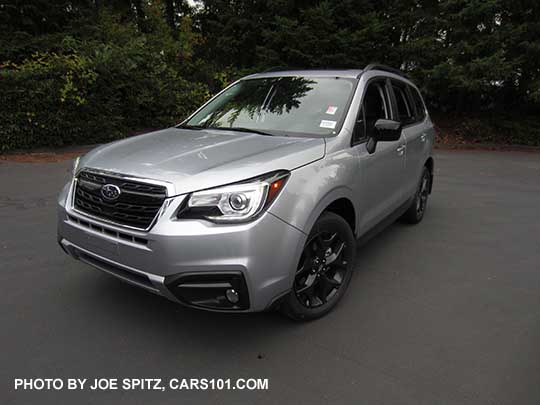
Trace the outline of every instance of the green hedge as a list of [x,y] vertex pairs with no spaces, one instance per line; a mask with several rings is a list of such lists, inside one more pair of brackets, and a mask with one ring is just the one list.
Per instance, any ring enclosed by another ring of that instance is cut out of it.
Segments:
[[57,51],[38,53],[18,64],[6,62],[0,68],[0,151],[6,151],[50,146],[55,147],[73,144],[90,144],[110,141],[144,129],[165,127],[175,124],[202,103],[210,94],[206,85],[186,78],[182,71],[186,69],[188,52],[180,48],[181,42],[167,42],[167,36],[159,33],[151,35],[141,35],[134,29],[109,22],[109,26],[99,34],[103,37],[90,42],[79,42],[67,36]]
[[362,67],[373,60],[404,69],[422,89],[432,112],[440,111],[460,115],[455,119],[441,112],[441,127],[450,136],[473,142],[498,142],[540,145],[540,128],[537,117],[540,113],[540,1],[462,0],[422,2],[391,1],[358,3],[352,0],[306,2],[205,0],[195,2],[175,1],[19,1],[11,0],[0,6],[0,151],[103,142],[147,129],[168,126],[182,119],[214,92],[239,75],[278,66],[303,68]]

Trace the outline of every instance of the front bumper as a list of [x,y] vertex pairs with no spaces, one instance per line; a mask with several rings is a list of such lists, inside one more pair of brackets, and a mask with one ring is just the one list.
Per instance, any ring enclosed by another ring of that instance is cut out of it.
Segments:
[[[280,297],[287,293],[292,285],[296,266],[306,239],[305,234],[277,217],[267,212],[253,222],[245,224],[224,225],[195,220],[175,220],[176,210],[182,202],[182,197],[176,197],[165,206],[151,229],[147,232],[128,229],[91,218],[71,209],[71,188],[68,184],[60,195],[58,207],[58,240],[62,248],[71,256],[127,282],[180,303],[205,309],[242,312],[261,311],[266,309]],[[226,288],[227,283],[240,294],[239,304],[226,306],[224,302],[212,304],[212,299],[205,301],[209,293],[205,286],[206,281],[214,288]],[[191,299],[198,290],[205,295],[201,300]],[[190,290],[179,285],[188,283]]]

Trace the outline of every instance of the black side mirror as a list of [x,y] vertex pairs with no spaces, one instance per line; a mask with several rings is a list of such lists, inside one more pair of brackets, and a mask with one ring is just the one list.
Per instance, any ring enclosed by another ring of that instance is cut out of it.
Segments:
[[401,135],[401,123],[396,121],[383,119],[378,119],[375,124],[375,133],[376,141],[384,142],[388,142],[395,141],[399,140]]
[[402,126],[400,122],[384,119],[378,119],[375,123],[374,128],[375,130],[373,136],[369,138],[366,146],[367,150],[370,154],[374,153],[376,149],[377,142],[387,142],[396,141],[400,139]]

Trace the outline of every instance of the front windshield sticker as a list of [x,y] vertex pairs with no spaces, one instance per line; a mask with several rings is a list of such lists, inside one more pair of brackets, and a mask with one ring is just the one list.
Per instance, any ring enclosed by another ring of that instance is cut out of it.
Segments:
[[338,107],[336,106],[328,106],[327,111],[326,109],[326,114],[333,115],[337,112]]
[[321,128],[327,128],[334,129],[336,126],[336,121],[326,120],[321,120],[320,125]]

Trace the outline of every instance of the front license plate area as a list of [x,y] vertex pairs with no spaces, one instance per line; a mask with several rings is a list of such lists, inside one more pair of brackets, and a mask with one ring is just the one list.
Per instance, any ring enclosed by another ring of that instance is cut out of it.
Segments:
[[85,239],[86,244],[89,250],[95,253],[103,255],[109,257],[113,256],[114,257],[118,257],[118,243],[113,241],[108,240],[104,238],[97,237],[91,234],[87,233]]

